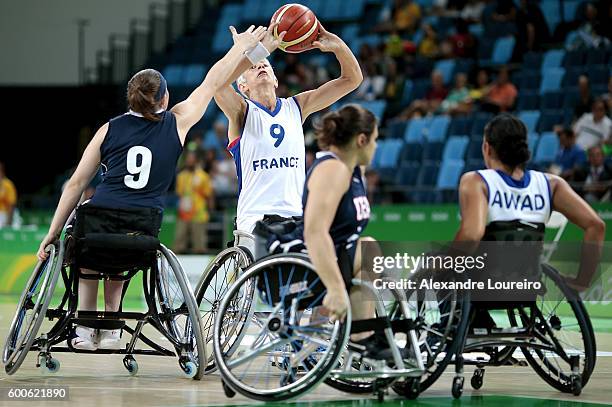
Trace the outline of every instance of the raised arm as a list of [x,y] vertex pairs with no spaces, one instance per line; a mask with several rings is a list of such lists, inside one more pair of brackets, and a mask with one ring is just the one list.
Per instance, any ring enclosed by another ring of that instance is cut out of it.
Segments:
[[255,46],[264,36],[266,32],[265,27],[259,27],[255,29],[252,25],[245,33],[238,34],[233,26],[230,29],[234,41],[234,45],[223,58],[213,65],[201,84],[193,91],[187,99],[174,106],[171,110],[176,117],[179,136],[182,144],[184,143],[187,133],[193,125],[201,119],[208,105],[216,91],[229,82],[235,80],[237,76],[235,67],[241,62],[248,61],[244,53]]
[[553,195],[553,208],[567,217],[569,221],[581,228],[584,232],[580,265],[579,271],[577,277],[567,279],[567,282],[575,289],[582,291],[588,288],[597,270],[601,256],[602,249],[605,236],[605,223],[597,214],[586,201],[583,200],[569,185],[564,179],[555,175],[546,174],[551,184],[551,188]]
[[351,174],[347,167],[340,160],[328,160],[318,165],[311,175],[308,182],[309,197],[304,214],[305,223],[304,228],[304,239],[309,252],[309,256],[318,274],[327,290],[327,294],[322,304],[327,308],[335,319],[343,319],[348,305],[348,299],[343,278],[336,259],[336,254],[333,241],[329,231],[339,203],[344,193],[348,190],[351,180]]
[[108,122],[98,130],[91,141],[88,145],[74,173],[64,188],[50,227],[47,236],[43,239],[37,254],[40,260],[46,259],[47,255],[44,250],[47,245],[52,243],[59,238],[63,227],[71,213],[79,201],[80,197],[95,175],[100,165],[101,157],[100,148],[104,140],[108,130]]
[[357,88],[361,84],[363,77],[360,67],[357,60],[350,49],[344,41],[334,34],[327,31],[321,24],[320,29],[319,39],[313,43],[313,46],[324,52],[333,52],[340,63],[341,70],[340,77],[330,81],[313,90],[300,93],[296,97],[301,109],[303,121],[311,114],[326,108]]
[[[231,83],[250,67],[254,65],[245,57],[236,67],[231,75],[232,80],[229,81],[214,94],[214,98],[216,103],[228,119],[229,123],[228,130],[228,137],[230,143],[239,137],[242,131],[242,127],[246,110],[246,103],[243,97],[235,91]],[[270,54],[277,49],[286,32],[280,33],[278,38],[274,38],[273,34],[276,23],[274,23],[269,26],[265,35],[261,42]]]

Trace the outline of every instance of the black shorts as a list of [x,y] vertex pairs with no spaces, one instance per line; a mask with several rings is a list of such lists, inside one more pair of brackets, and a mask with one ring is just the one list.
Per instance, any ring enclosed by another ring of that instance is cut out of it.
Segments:
[[354,270],[353,269],[354,264],[353,260],[350,255],[349,251],[345,249],[341,249],[337,251],[337,260],[340,271],[347,290],[349,293],[352,286],[352,282]]

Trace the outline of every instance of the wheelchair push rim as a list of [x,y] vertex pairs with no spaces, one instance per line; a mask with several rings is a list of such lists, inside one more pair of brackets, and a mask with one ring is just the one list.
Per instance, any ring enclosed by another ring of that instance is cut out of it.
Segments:
[[[346,345],[350,328],[350,310],[345,323],[330,322],[328,317],[317,312],[310,312],[308,305],[297,307],[303,293],[311,294],[316,284],[322,284],[306,256],[295,254],[269,256],[253,265],[230,287],[219,308],[220,315],[229,316],[228,310],[233,296],[241,290],[257,287],[254,297],[253,306],[255,310],[251,319],[245,321],[244,332],[239,346],[232,355],[225,355],[221,349],[222,323],[223,318],[216,318],[214,329],[214,355],[224,383],[236,391],[250,398],[265,401],[280,401],[303,395],[312,389],[328,375]],[[272,300],[275,286],[270,281],[270,276],[279,276],[279,298],[277,302]],[[312,295],[316,299],[308,304],[317,306],[323,298],[324,293]],[[307,276],[314,278],[313,282],[307,281]],[[296,287],[302,287],[295,291],[290,291]]]
[[[54,245],[50,245],[44,250],[50,254],[45,261],[38,261],[28,281],[26,288],[22,294],[14,317],[12,321],[3,351],[3,361],[6,373],[10,375],[16,372],[21,365],[33,343],[45,317],[59,274],[59,265],[65,248],[61,242],[58,256],[56,256],[56,249]],[[28,323],[26,314],[28,310],[33,310]],[[38,290],[36,301],[32,300]]]
[[[253,261],[253,257],[248,249],[240,246],[236,246],[225,249],[214,258],[205,271],[197,286],[195,295],[199,310],[203,336],[208,356],[205,374],[209,374],[217,370],[212,349],[212,333],[219,306],[224,294],[228,291],[229,287]],[[231,343],[224,343],[223,348],[230,347],[224,352],[228,355],[232,353],[240,340],[241,324],[234,324],[228,336],[236,339]],[[250,310],[250,298],[253,290],[251,289],[237,306],[241,306],[246,310]],[[223,277],[219,277],[219,273],[223,273]],[[239,335],[233,335],[236,331]]]

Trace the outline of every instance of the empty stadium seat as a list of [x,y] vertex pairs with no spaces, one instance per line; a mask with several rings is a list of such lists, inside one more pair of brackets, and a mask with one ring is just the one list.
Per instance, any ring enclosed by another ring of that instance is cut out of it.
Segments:
[[394,120],[396,121],[389,122],[386,127],[386,138],[403,138],[407,124],[407,121]]
[[443,150],[442,159],[444,161],[452,159],[463,159],[470,139],[466,136],[451,136],[446,143]]
[[529,111],[522,111],[518,113],[518,118],[524,123],[527,128],[527,132],[532,132],[536,130],[537,126],[540,116],[540,112],[536,110],[531,110]]
[[386,140],[386,142],[381,149],[381,154],[378,163],[378,168],[394,168],[397,166],[399,158],[403,143],[401,139],[389,139],[391,140]]
[[440,161],[442,157],[442,154],[444,146],[444,142],[429,142],[424,145],[423,151],[423,160],[432,161]]
[[528,146],[530,151],[532,155],[534,154],[540,137],[538,133],[529,133],[528,136]]
[[444,79],[444,83],[448,85],[452,80],[453,73],[455,68],[455,60],[451,59],[447,59],[445,60],[440,60],[435,64],[434,69],[440,71]]
[[495,43],[492,54],[491,59],[491,63],[495,65],[499,65],[508,63],[512,55],[516,41],[515,41],[514,37],[510,36],[509,37],[499,38]]
[[451,121],[448,131],[450,135],[461,135],[470,134],[473,122],[472,116],[455,116]]
[[435,116],[432,120],[429,126],[429,130],[426,134],[426,139],[431,142],[444,141],[446,138],[447,133],[450,122],[450,116]]
[[490,121],[492,115],[488,114],[479,113],[475,115],[475,116],[471,130],[471,136],[481,137],[483,135],[486,124]]
[[562,124],[564,118],[563,114],[563,110],[544,110],[541,115],[539,123],[537,127],[537,131],[541,133],[543,132],[552,131],[553,127],[558,124]]
[[411,164],[407,165],[403,165],[398,168],[397,173],[395,179],[395,184],[402,186],[413,186],[416,184],[419,173],[420,165],[416,164]]
[[471,140],[468,145],[466,149],[466,151],[465,158],[468,163],[471,161],[476,160],[482,160],[482,140]]
[[406,106],[407,106],[414,100],[413,97],[413,92],[414,84],[412,80],[408,79],[407,78],[404,82],[404,86],[402,90],[402,92],[401,105]]
[[164,78],[166,79],[168,85],[170,86],[183,85],[183,79],[184,67],[181,65],[168,65],[163,71]]
[[533,70],[539,70],[541,66],[543,57],[543,54],[539,52],[528,52],[523,55],[523,66]]
[[424,118],[416,118],[409,121],[404,137],[405,142],[422,142],[424,139],[424,133],[426,129],[428,124],[428,120]]
[[561,67],[563,60],[565,56],[565,51],[558,49],[553,49],[548,51],[544,54],[543,59],[541,66],[541,71],[544,76],[545,71],[550,68],[554,68]]
[[540,93],[544,93],[550,91],[555,91],[560,89],[561,85],[565,72],[564,68],[556,67],[558,68],[548,68],[542,72],[542,80],[540,86]]
[[534,110],[539,108],[540,101],[540,97],[537,91],[533,90],[525,90],[521,89],[518,96],[517,109],[520,110]]
[[206,69],[205,65],[197,64],[192,64],[187,66],[186,65],[183,75],[183,83],[188,86],[191,85],[196,85],[200,84],[203,80],[205,75]]
[[586,65],[599,65],[606,64],[607,57],[607,53],[606,49],[602,48],[588,48],[586,56]]
[[535,152],[533,161],[537,164],[542,165],[549,164],[554,161],[554,160],[559,148],[559,142],[558,138],[556,134],[551,132],[542,133]]
[[551,91],[553,92],[548,92],[543,95],[542,94],[540,107],[543,109],[559,109],[563,107],[564,95],[563,91]]
[[561,20],[560,15],[559,4],[558,0],[543,0],[540,6],[543,14],[548,26],[550,34],[554,32],[558,24]]
[[458,185],[459,181],[464,165],[464,161],[460,159],[452,159],[443,161],[440,167],[437,177],[436,183],[436,187],[440,189],[456,189]]
[[420,165],[422,160],[423,152],[423,145],[420,143],[405,143],[402,149],[400,156],[400,165],[404,166],[408,164]]
[[585,52],[581,49],[575,50],[567,51],[563,63],[566,68],[577,66],[582,66],[585,61]]
[[376,117],[380,124],[384,114],[386,107],[386,101],[382,100],[374,100],[372,101],[367,101],[361,102],[361,106],[366,109],[370,110]]
[[436,184],[438,171],[438,163],[426,163],[421,166],[417,178],[417,186],[433,186]]

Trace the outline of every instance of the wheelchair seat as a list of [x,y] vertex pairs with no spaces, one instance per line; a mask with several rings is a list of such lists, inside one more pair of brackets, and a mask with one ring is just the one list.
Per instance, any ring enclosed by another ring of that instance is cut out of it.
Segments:
[[139,208],[123,209],[98,207],[84,204],[77,209],[75,220],[69,234],[73,238],[71,251],[73,255],[72,260],[79,268],[86,268],[109,274],[113,274],[148,267],[154,262],[160,243],[157,237],[161,226],[162,211],[154,208]]

